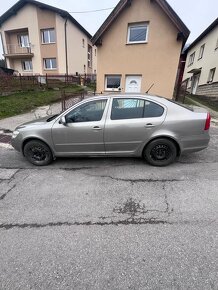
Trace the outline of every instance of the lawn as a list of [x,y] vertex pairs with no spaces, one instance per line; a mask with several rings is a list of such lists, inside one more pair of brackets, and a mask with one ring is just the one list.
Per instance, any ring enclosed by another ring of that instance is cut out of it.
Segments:
[[[56,102],[61,101],[61,91],[60,91],[49,89],[50,90],[36,91],[19,92],[6,96],[0,96],[0,119],[13,116],[24,113],[28,112],[37,107],[50,104]],[[81,86],[77,85],[72,85],[65,88],[63,89],[67,92],[78,93],[83,91],[84,90]]]

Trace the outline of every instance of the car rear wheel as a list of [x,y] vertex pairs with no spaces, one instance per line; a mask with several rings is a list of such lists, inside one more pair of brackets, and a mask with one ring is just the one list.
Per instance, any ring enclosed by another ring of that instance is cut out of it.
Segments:
[[146,146],[144,151],[143,154],[144,159],[150,164],[154,166],[166,166],[174,162],[176,158],[177,154],[177,150],[176,146],[173,141],[164,138],[160,138],[152,141]]
[[24,147],[24,155],[30,163],[31,163],[38,166],[44,166],[49,164],[53,161],[53,157],[52,153],[50,149],[44,142],[37,140],[31,140],[33,141],[29,141]]

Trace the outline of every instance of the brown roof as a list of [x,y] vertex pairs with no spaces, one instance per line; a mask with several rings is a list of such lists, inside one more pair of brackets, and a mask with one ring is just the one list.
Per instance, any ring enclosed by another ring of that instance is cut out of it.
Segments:
[[[135,0],[120,0],[116,7],[114,9],[95,34],[92,39],[92,41],[93,45],[101,43],[101,38],[105,32],[111,25],[113,22],[120,14],[125,8],[131,6],[131,2]],[[172,21],[179,31],[179,35],[178,36],[182,38],[185,42],[187,39],[190,33],[189,29],[187,27],[176,13],[172,8],[167,2],[166,0],[151,0],[151,2],[154,2],[158,4]]]

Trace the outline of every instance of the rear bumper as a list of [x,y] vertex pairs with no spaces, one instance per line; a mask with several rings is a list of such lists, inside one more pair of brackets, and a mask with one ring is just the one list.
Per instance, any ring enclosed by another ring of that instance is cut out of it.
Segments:
[[200,151],[207,148],[210,140],[210,137],[208,133],[203,133],[205,134],[191,136],[183,138],[182,137],[181,144],[181,153],[195,152]]

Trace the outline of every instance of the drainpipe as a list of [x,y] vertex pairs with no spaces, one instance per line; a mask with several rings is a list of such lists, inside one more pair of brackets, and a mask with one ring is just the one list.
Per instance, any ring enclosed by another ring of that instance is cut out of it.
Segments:
[[64,26],[65,38],[65,52],[66,66],[66,74],[68,77],[68,55],[67,40],[67,24],[68,18],[66,18]]

